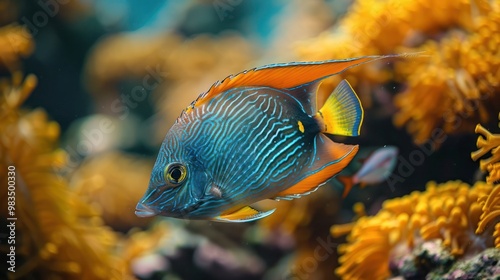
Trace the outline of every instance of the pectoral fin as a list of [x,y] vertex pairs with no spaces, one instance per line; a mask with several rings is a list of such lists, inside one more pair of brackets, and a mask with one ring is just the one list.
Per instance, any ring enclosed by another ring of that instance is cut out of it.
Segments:
[[272,214],[277,209],[273,209],[268,211],[262,212],[253,208],[249,206],[244,207],[232,212],[223,214],[213,219],[216,221],[225,222],[248,222],[257,220],[268,216]]

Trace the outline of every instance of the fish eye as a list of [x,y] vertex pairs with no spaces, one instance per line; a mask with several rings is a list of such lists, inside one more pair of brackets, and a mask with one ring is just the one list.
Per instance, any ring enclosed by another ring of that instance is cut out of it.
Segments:
[[166,181],[174,186],[178,186],[179,185],[186,179],[187,175],[187,170],[185,166],[180,163],[171,163],[165,168],[164,175]]

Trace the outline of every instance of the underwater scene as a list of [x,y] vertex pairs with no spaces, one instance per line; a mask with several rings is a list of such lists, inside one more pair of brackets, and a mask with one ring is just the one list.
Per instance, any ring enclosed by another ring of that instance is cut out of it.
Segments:
[[0,229],[1,279],[277,280],[384,279],[500,279],[500,0],[413,0],[187,0],[0,0],[0,200],[2,225]]

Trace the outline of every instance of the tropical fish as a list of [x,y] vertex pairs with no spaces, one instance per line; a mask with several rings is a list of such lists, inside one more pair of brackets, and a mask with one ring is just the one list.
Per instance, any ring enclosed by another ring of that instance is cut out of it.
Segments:
[[323,106],[318,108],[316,102],[316,90],[324,78],[340,73],[356,65],[397,55],[383,56],[370,56],[341,60],[332,60],[313,62],[297,62],[267,65],[242,72],[215,83],[208,91],[202,94],[185,109],[165,136],[152,172],[147,191],[136,207],[136,215],[143,217],[157,215],[188,219],[199,219],[234,222],[252,221],[272,214],[275,209],[263,212],[255,209],[249,205],[264,199],[292,199],[311,193],[342,170],[351,160],[358,151],[358,146],[333,142],[325,134],[352,136],[359,135],[363,119],[363,111],[360,101],[347,81],[343,80],[328,98]]
[[336,178],[344,184],[343,198],[347,195],[353,185],[359,184],[363,187],[366,185],[379,183],[385,180],[393,171],[396,164],[398,152],[398,148],[394,146],[385,146],[374,151],[366,160],[360,169],[352,176],[339,176]]

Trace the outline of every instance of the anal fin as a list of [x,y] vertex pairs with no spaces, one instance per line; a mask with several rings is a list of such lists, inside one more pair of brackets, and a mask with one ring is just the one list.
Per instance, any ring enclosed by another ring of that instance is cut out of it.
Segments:
[[268,216],[272,214],[277,209],[273,209],[268,211],[263,212],[255,209],[249,206],[245,206],[245,207],[239,209],[235,211],[225,214],[223,214],[213,219],[216,221],[227,222],[248,222],[257,220]]

